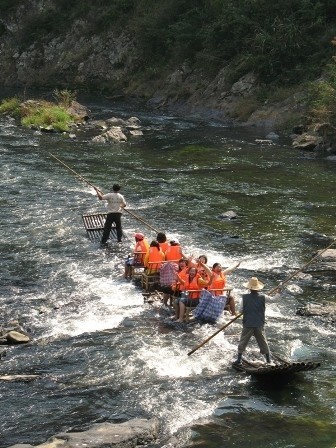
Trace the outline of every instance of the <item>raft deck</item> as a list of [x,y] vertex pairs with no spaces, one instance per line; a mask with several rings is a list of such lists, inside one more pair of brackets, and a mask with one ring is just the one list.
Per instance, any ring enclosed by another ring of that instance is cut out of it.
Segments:
[[[86,214],[82,215],[84,226],[90,240],[93,241],[101,240],[103,232],[105,222],[107,215],[106,213],[99,213],[97,214]],[[117,240],[117,236],[115,227],[113,224],[110,234],[110,238],[112,237]]]
[[314,370],[320,366],[320,362],[316,362],[307,360],[298,362],[294,362],[285,360],[279,357],[278,355],[272,354],[273,360],[274,362],[271,364],[262,364],[255,362],[244,360],[243,359],[241,364],[232,363],[232,366],[235,370],[249,374],[257,377],[278,376],[283,376],[295,374],[299,372]]

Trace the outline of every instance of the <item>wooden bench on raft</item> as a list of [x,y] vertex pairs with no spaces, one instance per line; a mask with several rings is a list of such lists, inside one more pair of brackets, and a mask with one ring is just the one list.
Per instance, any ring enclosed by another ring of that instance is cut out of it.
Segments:
[[[138,263],[139,264],[131,265],[130,268],[131,276],[132,280],[141,279],[144,272],[145,267],[144,264]],[[133,255],[133,257],[141,256],[142,260],[143,259],[147,252],[134,252]]]
[[[192,311],[197,307],[186,307],[185,316],[185,321],[188,322],[189,322],[191,317],[192,317]],[[212,289],[208,291],[213,292],[215,292],[222,291],[226,293],[227,297],[229,297],[233,288],[229,286],[223,289]],[[197,292],[200,290],[189,290],[187,291],[189,295],[189,293]]]
[[156,289],[159,283],[160,279],[160,275],[159,271],[161,266],[164,262],[160,262],[149,262],[147,267],[146,267],[142,273],[141,278],[141,285],[143,289],[147,292]]

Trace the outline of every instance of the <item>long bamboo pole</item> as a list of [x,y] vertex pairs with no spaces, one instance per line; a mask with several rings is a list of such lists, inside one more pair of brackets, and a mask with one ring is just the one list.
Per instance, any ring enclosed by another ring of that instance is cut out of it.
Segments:
[[[76,176],[78,177],[84,182],[93,188],[97,191],[101,192],[98,188],[70,167],[57,157],[51,153],[48,154],[51,156],[65,167]],[[158,230],[153,227],[141,218],[129,210],[125,208],[124,209],[124,210],[136,219],[138,220],[157,233],[159,232]]]
[[[334,244],[335,244],[336,240],[333,240],[333,241],[330,245],[320,252],[315,256],[307,263],[302,267],[296,271],[294,273],[278,286],[272,289],[267,295],[271,295],[275,292],[280,289],[287,283],[295,276],[299,273],[301,272],[317,258],[319,257]],[[189,356],[203,346],[208,342],[214,337],[230,325],[243,315],[243,313],[240,313],[232,319],[226,324],[219,329],[209,337],[201,343],[192,349],[187,355]]]
[[69,170],[75,175],[85,182],[87,184],[96,190],[96,191],[100,191],[97,187],[90,182],[78,173],[71,168],[58,158],[54,155],[51,153],[48,154],[50,155],[55,159]]
[[124,209],[124,210],[136,219],[138,220],[157,233],[159,232],[158,230],[153,227],[141,218],[129,210],[125,208]]

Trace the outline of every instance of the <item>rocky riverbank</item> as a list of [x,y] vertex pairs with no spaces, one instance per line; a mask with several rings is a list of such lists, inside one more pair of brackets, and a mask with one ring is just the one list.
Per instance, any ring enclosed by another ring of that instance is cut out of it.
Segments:
[[[257,99],[260,86],[257,76],[252,72],[242,74],[239,79],[231,80],[230,61],[223,61],[223,66],[215,74],[204,76],[204,68],[198,68],[187,61],[173,65],[154,76],[145,76],[138,70],[139,58],[137,43],[126,30],[106,29],[102,34],[88,33],[89,23],[85,17],[68,22],[68,27],[59,35],[47,32],[28,43],[23,38],[21,30],[36,21],[36,28],[45,10],[53,11],[52,2],[41,0],[30,0],[13,9],[1,22],[2,30],[0,37],[0,62],[2,69],[0,75],[0,85],[16,88],[25,95],[31,88],[41,88],[45,89],[64,88],[80,91],[93,91],[107,96],[111,99],[130,96],[141,98],[154,108],[208,120],[218,120],[228,125],[243,126],[257,126],[265,129],[265,136],[271,131],[285,130],[293,135],[293,147],[316,154],[322,152],[331,157],[336,153],[335,142],[335,130],[325,123],[307,128],[302,123],[306,108],[305,92],[282,89],[281,95],[275,95],[262,102]],[[123,140],[121,132],[113,133],[107,132],[101,140]],[[297,123],[293,131],[291,123]]]

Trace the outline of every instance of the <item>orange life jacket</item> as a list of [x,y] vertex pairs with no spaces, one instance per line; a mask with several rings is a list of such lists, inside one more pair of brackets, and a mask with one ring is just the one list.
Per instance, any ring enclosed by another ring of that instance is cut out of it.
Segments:
[[149,268],[151,272],[155,272],[159,270],[165,257],[162,251],[157,249],[157,247],[149,247],[149,250],[145,257],[145,266]]
[[149,247],[149,244],[147,240],[144,239],[140,241],[137,241],[134,250],[134,263],[143,264],[144,264],[144,262],[145,256],[148,251]]
[[[178,277],[186,282],[188,274],[188,267],[185,267],[185,268],[177,272]],[[174,290],[179,289],[180,291],[184,291],[185,289],[184,284],[182,283],[177,283],[175,282],[172,286],[172,287]]]
[[179,245],[173,246],[169,245],[168,248],[165,253],[165,260],[168,261],[173,261],[178,262],[182,257],[182,250],[180,246]]
[[208,290],[216,296],[224,294],[223,293],[223,289],[225,288],[226,284],[226,278],[225,273],[222,272],[218,273],[213,273],[213,278],[211,283],[208,287]]
[[189,298],[192,300],[199,299],[200,295],[201,289],[203,289],[202,281],[199,274],[195,274],[197,275],[190,281],[190,279],[189,274],[186,278],[184,285],[184,290],[188,291],[192,290],[192,292],[189,292]]
[[169,243],[166,241],[167,242],[159,243],[161,249],[164,254],[165,254],[165,253],[167,250],[169,246]]

